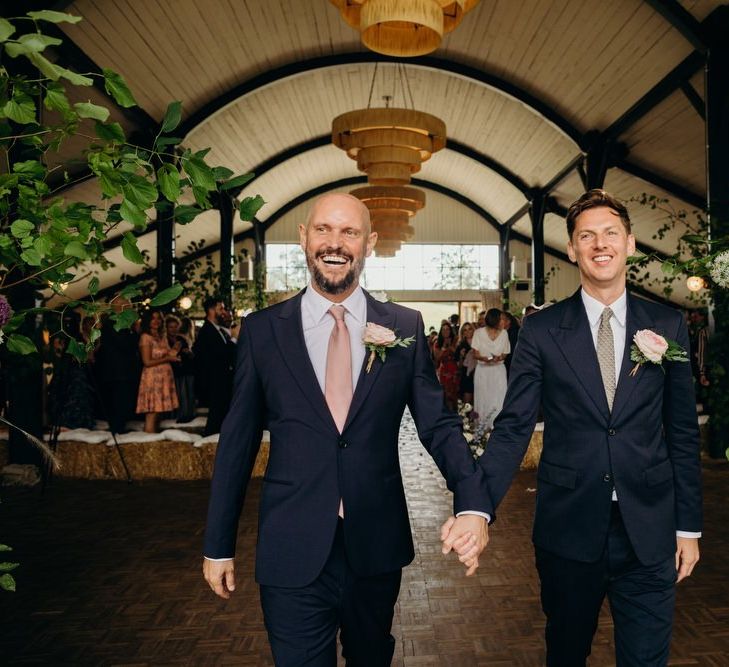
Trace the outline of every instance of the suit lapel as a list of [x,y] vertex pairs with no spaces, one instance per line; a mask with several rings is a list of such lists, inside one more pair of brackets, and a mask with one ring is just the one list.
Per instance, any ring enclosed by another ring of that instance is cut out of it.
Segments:
[[582,300],[579,289],[570,299],[559,327],[549,330],[555,340],[567,363],[605,421],[609,422],[610,414],[601,373],[587,315]]
[[612,413],[613,422],[622,409],[627,405],[632,394],[644,374],[644,369],[640,367],[635,376],[631,377],[630,372],[635,364],[630,359],[630,351],[635,333],[642,329],[655,329],[654,324],[642,305],[640,300],[628,293],[627,298],[626,331],[625,345],[621,367],[619,373]]
[[286,302],[279,313],[279,319],[272,325],[274,337],[279,348],[281,356],[304,395],[327,426],[338,432],[315,374],[304,339],[301,311],[301,302],[303,291]]
[[[369,350],[366,350],[365,358],[359,376],[344,428],[346,429],[363,405],[382,368],[383,364],[377,355],[369,373],[365,372],[370,354]],[[367,301],[367,322],[372,322],[387,328],[393,329],[394,324],[394,317],[384,304],[376,300],[363,290]]]

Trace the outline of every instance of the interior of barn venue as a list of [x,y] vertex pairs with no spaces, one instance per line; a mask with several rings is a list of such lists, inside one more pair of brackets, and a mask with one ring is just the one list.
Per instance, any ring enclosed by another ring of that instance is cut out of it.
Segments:
[[[159,0],[29,0],[0,8],[0,549],[0,611],[4,664],[147,665],[165,664],[538,666],[566,664],[565,642],[582,665],[728,665],[729,396],[729,4],[720,0]],[[325,648],[305,644],[307,627],[273,593],[318,585],[331,566],[368,591],[375,575],[398,578],[376,644],[362,608],[336,603]],[[663,602],[624,603],[627,569],[611,570],[618,530],[640,577],[661,561],[670,571]],[[588,596],[573,564],[605,567],[591,618],[547,586],[558,580]]]

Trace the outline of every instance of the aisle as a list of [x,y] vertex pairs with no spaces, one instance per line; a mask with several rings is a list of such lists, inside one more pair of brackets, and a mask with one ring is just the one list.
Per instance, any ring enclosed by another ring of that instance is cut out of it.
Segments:
[[[149,482],[130,486],[117,482],[57,481],[43,498],[37,491],[3,489],[0,507],[0,542],[14,545],[13,560],[19,561],[17,594],[0,594],[1,655],[3,665],[272,665],[264,631],[252,571],[260,481],[252,483],[239,533],[238,589],[229,603],[214,598],[200,576],[200,552],[208,483]],[[465,579],[461,564],[441,556],[437,529],[450,511],[450,495],[428,455],[417,441],[412,423],[405,421],[402,432],[401,457],[416,545],[416,559],[405,572],[393,630],[398,640],[395,664],[402,667],[426,665],[505,667],[543,665],[542,635],[543,627],[530,539],[535,473],[519,473],[501,509],[490,546],[477,576]],[[729,663],[729,505],[726,501],[729,465],[709,462],[704,466],[707,523],[702,560],[690,584],[680,587],[672,664],[722,667]],[[591,667],[611,665],[611,627],[608,615],[603,615],[595,642]]]

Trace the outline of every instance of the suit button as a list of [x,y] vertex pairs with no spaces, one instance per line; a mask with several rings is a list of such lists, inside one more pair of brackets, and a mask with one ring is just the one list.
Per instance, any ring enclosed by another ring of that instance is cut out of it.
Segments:
[[603,477],[603,481],[607,483],[611,482],[612,478],[611,479],[611,475],[606,473]]
[[339,439],[338,444],[341,449],[345,449],[348,447],[348,443],[344,440]]
[[608,431],[608,435],[611,436],[617,435],[616,434],[616,430],[612,428],[611,427]]

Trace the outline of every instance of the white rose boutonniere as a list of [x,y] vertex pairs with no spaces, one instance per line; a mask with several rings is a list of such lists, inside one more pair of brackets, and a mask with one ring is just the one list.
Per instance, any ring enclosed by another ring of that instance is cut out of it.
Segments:
[[650,330],[646,329],[637,331],[633,338],[633,343],[630,349],[630,360],[636,362],[630,373],[631,378],[636,375],[641,365],[648,362],[660,365],[663,371],[662,362],[666,360],[671,361],[688,362],[687,352],[676,342],[665,338]]
[[362,340],[370,354],[366,368],[366,373],[370,372],[373,363],[376,355],[380,357],[381,361],[385,363],[386,353],[387,349],[398,346],[403,347],[409,346],[414,340],[414,336],[402,339],[396,336],[395,332],[390,329],[374,323],[368,322],[365,327]]

